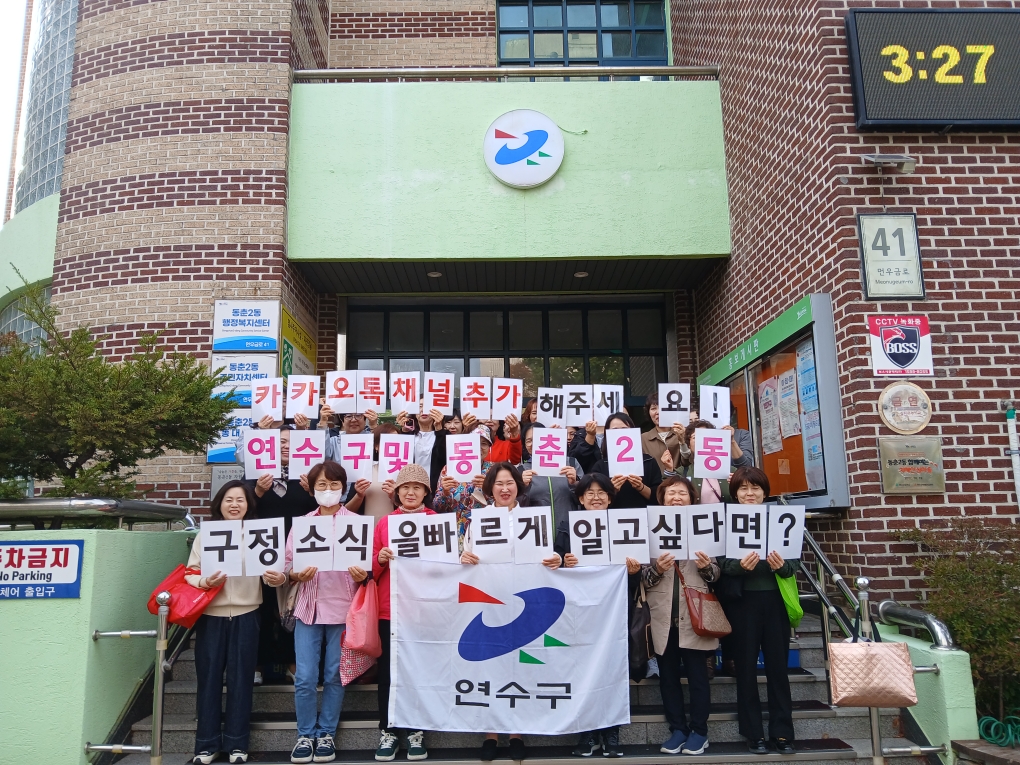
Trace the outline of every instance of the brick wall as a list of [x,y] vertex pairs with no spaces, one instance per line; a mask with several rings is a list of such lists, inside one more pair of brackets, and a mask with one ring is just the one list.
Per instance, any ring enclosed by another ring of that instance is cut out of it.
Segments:
[[292,33],[292,47],[291,62],[294,69],[327,68],[328,62],[330,12],[329,0],[293,0],[291,25]]
[[[1015,183],[1020,157],[1020,135],[1013,133],[859,133],[854,126],[843,21],[849,3],[840,1],[758,3],[753,1],[672,0],[675,64],[720,64],[734,255],[696,291],[699,369],[705,368],[808,292],[832,294],[852,506],[845,521],[816,528],[843,575],[872,575],[880,589],[908,600],[924,595],[924,584],[910,564],[914,547],[896,542],[899,530],[962,515],[1016,520],[1017,506],[1006,449],[1005,421],[997,401],[1017,397],[1019,386],[1010,368],[1020,356],[1017,314],[1020,279],[1020,191]],[[879,312],[927,313],[932,329],[936,377],[914,379],[933,399],[933,418],[924,434],[942,436],[947,486],[946,495],[884,496],[881,492],[876,438],[894,434],[881,424],[875,404],[888,379],[871,377],[866,315]],[[928,298],[923,301],[863,301],[854,214],[881,211],[878,174],[859,157],[868,153],[907,153],[919,159],[915,174],[886,176],[886,197],[890,211],[916,211]],[[1019,7],[1016,2],[936,2],[903,2],[908,7]],[[853,7],[899,7],[901,2],[854,2]]]

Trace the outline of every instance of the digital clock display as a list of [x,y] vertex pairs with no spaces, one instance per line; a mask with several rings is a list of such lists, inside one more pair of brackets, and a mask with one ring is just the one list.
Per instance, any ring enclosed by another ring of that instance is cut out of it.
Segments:
[[1020,126],[1020,10],[850,10],[846,21],[857,127],[879,127]]

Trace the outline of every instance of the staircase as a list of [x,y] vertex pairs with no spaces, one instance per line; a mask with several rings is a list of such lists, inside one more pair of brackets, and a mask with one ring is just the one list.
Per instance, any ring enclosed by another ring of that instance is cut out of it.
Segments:
[[[659,745],[670,736],[661,705],[657,677],[631,685],[631,723],[621,728],[621,740],[626,756],[615,761],[623,765],[675,763],[693,759],[711,763],[789,761],[820,763],[859,760],[861,765],[872,765],[868,709],[830,708],[823,660],[821,626],[818,618],[806,615],[790,646],[799,652],[801,667],[790,670],[797,752],[791,756],[749,754],[737,728],[735,680],[719,675],[711,682],[712,710],[709,722],[710,750],[698,757],[660,754]],[[292,685],[263,685],[254,690],[250,763],[289,763],[289,752],[297,737]],[[180,765],[190,761],[195,735],[196,684],[192,650],[180,654],[165,689],[163,732],[163,762],[167,765]],[[379,739],[375,684],[347,686],[337,738],[338,762],[371,762]],[[474,734],[426,732],[430,763],[476,763],[483,736]],[[569,755],[577,736],[525,736],[531,765],[563,765],[580,760]],[[907,747],[913,743],[903,739],[899,710],[882,710],[881,723],[884,744]],[[151,743],[152,717],[148,717],[133,725],[130,744],[141,745]],[[118,761],[124,765],[149,765],[149,756],[135,754]],[[765,679],[759,678],[760,698],[766,699]],[[500,748],[497,762],[508,760],[508,749]],[[396,762],[405,761],[406,752],[401,750]]]

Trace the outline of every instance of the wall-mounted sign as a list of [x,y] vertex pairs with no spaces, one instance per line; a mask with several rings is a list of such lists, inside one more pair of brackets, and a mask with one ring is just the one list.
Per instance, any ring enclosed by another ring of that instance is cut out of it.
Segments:
[[229,465],[213,465],[212,470],[212,478],[210,492],[210,501],[214,498],[216,494],[226,482],[234,480],[244,480],[244,466],[235,464]]
[[278,339],[280,331],[280,301],[215,300],[213,335],[213,352],[246,351],[273,352],[279,349]]
[[898,433],[910,435],[920,432],[927,426],[931,418],[931,402],[926,393],[916,384],[908,382],[896,382],[886,387],[879,396],[878,408],[881,419],[888,427]]
[[932,346],[927,317],[915,315],[884,315],[867,316],[871,347],[872,368],[874,376],[933,376]]
[[315,375],[316,344],[311,333],[300,324],[294,316],[283,306],[282,311],[282,353],[281,376],[286,379],[292,374],[299,375]]
[[503,114],[488,127],[483,143],[483,154],[488,169],[501,182],[514,188],[527,189],[544,184],[554,176],[562,163],[564,155],[564,139],[559,127],[547,116],[537,111],[522,109]]
[[864,292],[867,299],[924,298],[925,294],[916,227],[916,216],[912,214],[883,214],[858,214],[858,232],[862,262]]
[[31,599],[80,598],[81,576],[84,542],[80,540],[41,540],[37,541],[19,540],[15,542],[0,542],[0,557],[3,561],[3,566],[0,570],[0,599]]
[[276,354],[212,354],[211,370],[223,369],[219,376],[227,382],[214,388],[213,396],[225,396],[233,390],[233,401],[238,408],[251,408],[251,390],[253,382],[276,377],[277,359]]
[[217,432],[214,441],[207,446],[207,463],[219,463],[236,464],[235,452],[237,443],[245,430],[252,428],[251,408],[239,409],[233,409],[230,415],[231,419],[226,428]]
[[879,445],[883,491],[887,494],[925,494],[945,492],[945,479],[940,436],[911,437],[879,437]]

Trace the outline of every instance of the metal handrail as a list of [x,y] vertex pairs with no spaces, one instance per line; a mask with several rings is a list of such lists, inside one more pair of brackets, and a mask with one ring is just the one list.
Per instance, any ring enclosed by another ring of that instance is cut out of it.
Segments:
[[170,672],[182,652],[190,642],[189,638],[194,630],[194,626],[186,628],[179,625],[175,625],[177,628],[172,637],[168,639],[168,643],[176,641],[176,644],[170,655],[163,660],[161,665],[164,672]]
[[184,507],[126,499],[98,498],[27,498],[16,500],[0,500],[0,524],[6,525],[16,522],[49,519],[88,518],[116,518],[123,522],[149,521],[170,523],[183,522],[186,530],[195,530],[197,526],[189,510]]
[[719,77],[720,69],[718,65],[703,66],[560,66],[540,67],[518,66],[494,67],[434,67],[305,69],[293,71],[294,82],[349,80],[363,81],[368,80],[411,79],[433,80],[498,79],[512,77],[559,78],[566,77],[631,77],[635,76],[704,77],[715,79]]
[[879,620],[886,624],[895,624],[908,626],[921,627],[927,630],[935,641],[930,647],[934,650],[958,650],[947,625],[932,614],[905,606],[897,604],[894,600],[883,600],[877,607]]

